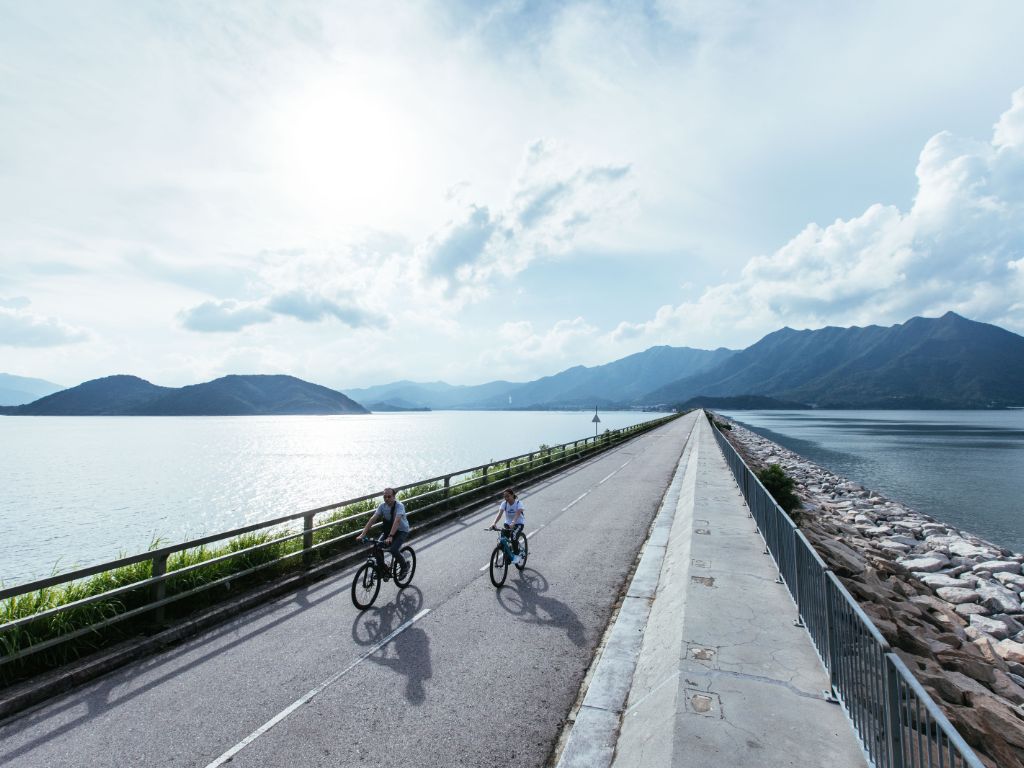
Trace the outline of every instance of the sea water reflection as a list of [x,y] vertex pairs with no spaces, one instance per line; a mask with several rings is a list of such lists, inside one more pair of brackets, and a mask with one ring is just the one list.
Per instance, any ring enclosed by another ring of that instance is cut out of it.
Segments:
[[[537,449],[541,443],[552,445],[594,435],[590,412],[448,412],[337,416],[225,417],[0,417],[0,526],[0,579],[8,586],[47,576],[55,567],[63,571],[145,550],[153,540],[174,543],[362,495],[390,484],[399,485]],[[602,411],[600,429],[620,429],[664,414]]]

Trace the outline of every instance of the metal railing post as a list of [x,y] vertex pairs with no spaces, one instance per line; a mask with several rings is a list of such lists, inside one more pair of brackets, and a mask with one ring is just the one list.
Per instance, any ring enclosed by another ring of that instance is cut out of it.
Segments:
[[[165,576],[168,557],[166,553],[153,557],[152,564],[152,576],[155,577]],[[151,598],[154,603],[158,603],[166,597],[166,581],[162,579],[153,585]],[[165,620],[165,608],[161,605],[154,610],[153,621],[157,624],[163,624]]]
[[446,510],[449,510],[451,506],[451,500],[450,496],[451,492],[450,483],[451,475],[446,475],[444,478],[444,492],[445,506]]
[[903,741],[903,734],[901,712],[899,678],[898,672],[889,659],[887,653],[885,665],[886,672],[885,677],[886,696],[888,715],[888,742],[887,747],[889,754],[891,768],[904,768]]
[[308,567],[312,562],[313,530],[313,514],[308,514],[303,517],[303,564]]

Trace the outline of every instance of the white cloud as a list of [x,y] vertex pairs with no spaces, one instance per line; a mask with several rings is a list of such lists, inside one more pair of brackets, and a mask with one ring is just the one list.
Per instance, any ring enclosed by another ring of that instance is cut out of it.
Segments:
[[378,328],[386,326],[387,318],[377,313],[367,311],[350,299],[332,300],[317,293],[298,288],[275,294],[262,301],[246,302],[227,300],[219,302],[207,301],[181,312],[180,316],[183,326],[189,330],[203,332],[230,332],[239,331],[249,326],[271,322],[277,316],[291,317],[305,323],[317,323],[331,317],[352,328],[371,327]]
[[893,206],[872,205],[861,216],[822,227],[813,223],[773,254],[752,259],[743,270],[740,280],[708,288],[697,301],[662,307],[652,319],[643,323],[622,323],[609,337],[616,342],[639,338],[653,343],[701,340],[711,344],[723,338],[722,328],[731,328],[726,344],[745,345],[782,325],[806,327],[899,323],[914,315],[939,315],[950,309],[973,319],[994,322],[1019,332],[1024,331],[1024,272],[1021,268],[1024,241],[1024,91],[1014,93],[1011,108],[998,119],[991,142],[962,139],[945,132],[933,136],[922,149],[917,167],[918,190],[911,208],[906,213]]
[[536,259],[556,257],[588,241],[593,241],[635,215],[635,197],[628,165],[589,165],[576,162],[571,153],[556,143],[537,141],[527,147],[510,201],[496,212],[485,206],[470,205],[460,218],[429,239],[418,250],[426,274],[444,282],[447,296],[481,298],[495,279],[511,277],[524,270]]
[[538,330],[531,321],[504,322],[500,325],[497,332],[499,343],[497,347],[488,351],[483,359],[493,378],[516,376],[525,369],[554,372],[589,359],[593,350],[593,344],[598,335],[598,329],[580,316],[570,320],[562,320],[545,329]]
[[25,310],[29,302],[22,297],[0,301],[0,346],[23,347],[54,347],[85,341],[89,336],[86,331],[72,327],[55,318],[36,315]]
[[260,304],[242,303],[232,300],[219,302],[206,301],[181,313],[182,324],[187,329],[200,332],[234,332],[251,325],[270,322],[274,315]]

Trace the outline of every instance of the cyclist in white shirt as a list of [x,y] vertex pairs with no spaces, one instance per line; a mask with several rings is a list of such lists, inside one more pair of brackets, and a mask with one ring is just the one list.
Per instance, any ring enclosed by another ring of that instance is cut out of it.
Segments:
[[523,529],[525,525],[525,510],[522,503],[518,498],[514,488],[510,487],[503,492],[504,500],[500,503],[498,511],[489,529],[497,531],[497,524],[504,515],[504,527],[510,529],[509,539],[511,544],[514,557],[512,564],[519,565],[522,561],[518,550],[519,548],[517,536]]

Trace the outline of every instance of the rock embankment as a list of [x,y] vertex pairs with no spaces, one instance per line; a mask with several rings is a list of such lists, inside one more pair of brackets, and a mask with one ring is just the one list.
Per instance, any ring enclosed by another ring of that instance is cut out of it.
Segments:
[[800,529],[855,598],[986,765],[1024,768],[1024,707],[1024,557],[934,519],[839,476],[732,422],[733,429],[724,433],[755,470],[777,463],[794,481],[804,508],[797,514]]

